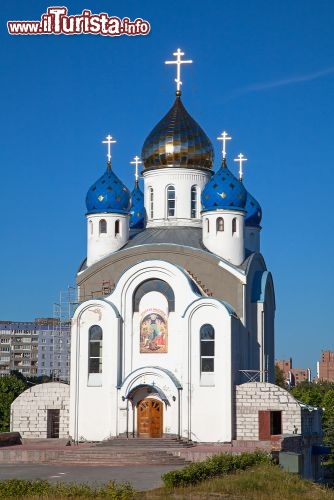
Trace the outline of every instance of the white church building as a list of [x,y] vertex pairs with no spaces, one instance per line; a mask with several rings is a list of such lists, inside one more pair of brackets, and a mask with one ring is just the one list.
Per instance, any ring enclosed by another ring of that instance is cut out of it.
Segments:
[[[143,144],[140,162],[136,156],[136,182],[131,193],[117,175],[117,166],[111,162],[111,148],[115,140],[109,135],[105,141],[108,151],[106,168],[88,190],[86,199],[87,213],[87,257],[77,273],[80,301],[72,321],[69,434],[75,441],[86,440],[98,441],[123,435],[153,438],[171,435],[199,442],[230,442],[238,437],[237,412],[237,388],[251,377],[266,386],[274,382],[274,326],[275,302],[273,282],[260,250],[261,208],[242,181],[243,154],[238,156],[239,174],[232,174],[226,152],[229,136],[225,132],[221,135],[222,153],[214,171],[214,153],[211,141],[185,108],[181,99],[180,71],[183,53],[179,49],[176,53],[177,83],[176,98],[170,109],[148,135]],[[138,164],[142,164],[143,189],[139,185]]]
[[[299,402],[286,390],[274,385],[274,330],[275,300],[273,282],[262,255],[260,240],[261,207],[243,183],[243,154],[238,155],[239,171],[236,177],[230,169],[225,148],[230,138],[226,132],[221,133],[222,155],[215,169],[212,143],[199,125],[188,113],[181,100],[180,71],[183,53],[179,49],[175,52],[177,72],[176,98],[171,108],[148,135],[144,142],[140,159],[135,157],[136,174],[134,190],[130,192],[117,175],[117,166],[111,164],[111,147],[115,142],[109,134],[105,141],[108,153],[105,171],[89,189],[86,197],[87,239],[87,255],[78,272],[79,304],[72,319],[70,385],[54,382],[32,386],[18,397],[11,405],[11,431],[20,433],[23,439],[58,438],[97,442],[115,438],[151,438],[174,437],[196,443],[199,454],[203,443],[211,443],[211,454],[219,452],[218,447],[237,452],[243,447],[248,450],[259,448],[278,453],[280,463],[287,469],[312,479],[321,477],[321,457],[327,452],[322,444],[321,410]],[[140,189],[138,168],[141,163],[144,186]]]

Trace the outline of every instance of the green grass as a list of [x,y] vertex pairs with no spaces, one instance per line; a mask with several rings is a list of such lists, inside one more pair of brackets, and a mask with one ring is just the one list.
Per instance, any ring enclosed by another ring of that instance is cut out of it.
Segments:
[[195,486],[181,487],[168,490],[163,488],[156,490],[138,494],[135,498],[149,500],[174,499],[180,500],[185,499],[197,500],[198,499],[209,499],[220,498],[232,500],[327,500],[334,500],[334,491],[308,481],[302,480],[297,476],[283,471],[277,466],[269,464],[261,464],[245,471],[240,471],[218,478],[211,479]]
[[208,480],[202,482],[196,485],[171,489],[162,488],[145,492],[135,492],[128,484],[118,485],[112,481],[101,487],[93,487],[86,485],[61,483],[54,485],[44,481],[9,480],[0,482],[0,499],[32,499],[36,500],[51,499],[55,500],[85,498],[131,500],[160,500],[165,499],[186,500],[215,499],[219,498],[233,500],[334,500],[334,489],[329,489],[305,480],[300,479],[297,475],[287,473],[274,464],[262,463],[242,471],[238,471]]

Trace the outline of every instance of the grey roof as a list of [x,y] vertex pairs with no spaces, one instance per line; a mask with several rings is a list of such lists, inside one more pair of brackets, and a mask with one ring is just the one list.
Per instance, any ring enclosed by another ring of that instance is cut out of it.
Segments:
[[202,242],[202,229],[195,227],[159,227],[155,228],[147,228],[143,231],[131,237],[127,243],[121,250],[140,245],[163,244],[173,244],[190,247],[207,251]]
[[[212,255],[215,255],[205,247],[202,241],[202,227],[197,227],[176,226],[174,227],[162,227],[148,228],[136,234],[131,235],[127,243],[121,248],[118,251],[129,249],[137,246],[146,245],[173,244],[192,248],[200,250]],[[253,254],[248,250],[246,249],[244,262],[239,267],[229,263],[232,267],[246,271],[249,261]],[[84,259],[79,268],[78,272],[82,271],[87,268],[86,259]],[[217,256],[215,256],[221,260],[224,260]]]

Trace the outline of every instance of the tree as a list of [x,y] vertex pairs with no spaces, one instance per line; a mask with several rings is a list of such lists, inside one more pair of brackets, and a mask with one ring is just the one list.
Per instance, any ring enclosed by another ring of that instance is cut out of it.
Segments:
[[27,389],[27,384],[24,378],[19,377],[15,374],[11,374],[0,377],[0,432],[8,432],[10,429],[10,408],[11,404],[23,391]]
[[332,451],[331,455],[334,456],[334,383],[325,381],[316,383],[304,382],[299,384],[291,390],[291,392],[295,398],[308,405],[319,407],[324,409],[322,420],[324,435],[324,442],[330,447]]
[[324,441],[330,447],[332,452],[331,455],[334,456],[334,389],[330,389],[323,397],[323,406],[324,410],[323,419]]
[[280,387],[286,389],[287,389],[287,383],[284,374],[283,370],[277,365],[275,363],[275,384]]

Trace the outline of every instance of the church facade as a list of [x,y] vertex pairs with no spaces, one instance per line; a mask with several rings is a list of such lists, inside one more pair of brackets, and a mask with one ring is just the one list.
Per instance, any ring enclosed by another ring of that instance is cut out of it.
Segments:
[[[215,173],[212,142],[182,104],[178,71],[176,98],[170,110],[146,137],[141,154],[143,185],[141,190],[137,173],[134,189],[131,193],[116,174],[117,168],[111,161],[112,136],[107,136],[108,159],[105,171],[87,192],[87,257],[77,273],[80,301],[72,321],[71,354],[70,415],[69,433],[75,441],[84,440],[98,441],[122,435],[152,438],[169,435],[199,442],[231,442],[237,434],[236,403],[236,388],[250,377],[261,382],[274,383],[274,326],[275,304],[273,281],[261,254],[260,239],[261,207],[243,183],[241,154],[239,176],[235,176],[229,168],[226,152],[227,133],[222,134],[223,153]],[[178,51],[176,64],[179,71],[182,62]]]

